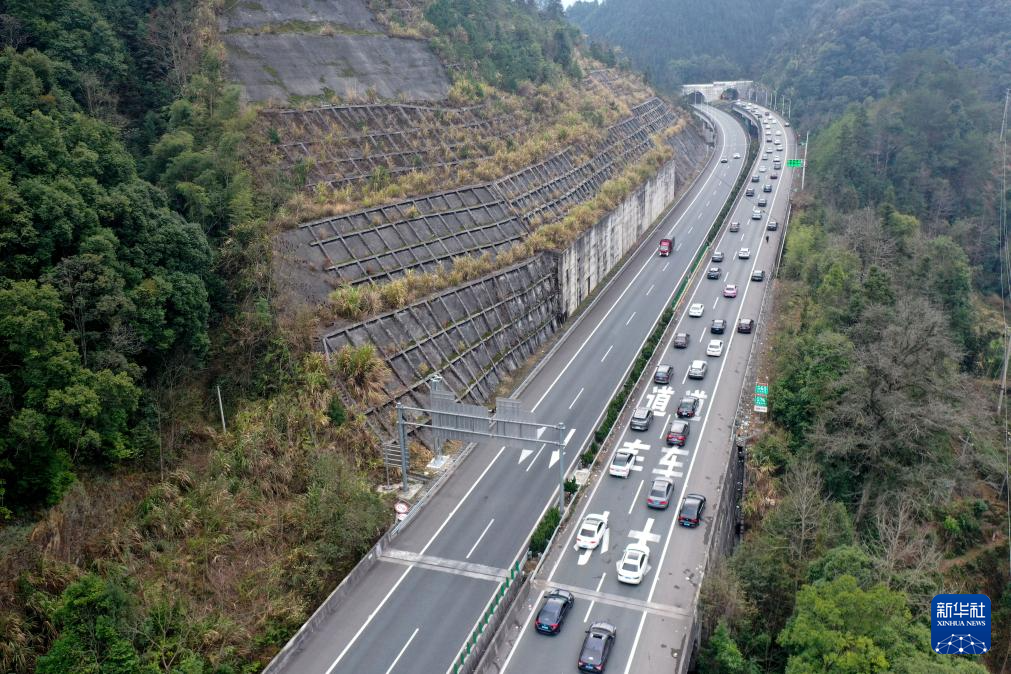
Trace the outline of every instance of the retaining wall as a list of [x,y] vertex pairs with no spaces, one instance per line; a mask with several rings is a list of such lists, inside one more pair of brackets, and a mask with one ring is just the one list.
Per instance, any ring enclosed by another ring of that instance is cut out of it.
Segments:
[[625,254],[635,246],[642,236],[675,200],[701,164],[706,152],[705,144],[697,135],[682,133],[671,138],[675,151],[675,157],[660,168],[655,177],[643,184],[614,210],[585,232],[559,256],[560,303],[562,312],[567,316],[572,314]]

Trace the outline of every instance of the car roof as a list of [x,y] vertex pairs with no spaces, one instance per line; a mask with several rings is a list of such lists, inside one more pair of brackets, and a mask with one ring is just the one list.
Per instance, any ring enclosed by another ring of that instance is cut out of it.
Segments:
[[707,362],[703,360],[695,360],[691,362],[691,367],[703,367],[707,365]]
[[705,500],[705,496],[695,493],[690,493],[685,496],[686,501],[688,499],[695,499],[700,501],[704,501]]
[[666,485],[671,485],[674,483],[670,479],[662,477],[658,477],[653,479],[652,486],[661,485],[659,484]]
[[591,513],[584,517],[584,522],[597,521],[605,521],[605,518],[600,514]]
[[611,623],[605,620],[603,621],[597,621],[591,624],[589,630],[601,629],[612,633],[616,632],[616,627]]
[[650,409],[643,407],[639,407],[634,410],[633,416],[645,416],[649,413]]
[[672,429],[676,427],[681,428],[688,427],[688,423],[682,420],[673,420],[671,423],[671,427]]
[[549,591],[546,595],[546,597],[558,596],[568,598],[574,598],[573,594],[566,590],[556,588]]
[[626,545],[625,552],[633,551],[642,554],[648,554],[649,552],[648,547],[642,544],[633,542]]

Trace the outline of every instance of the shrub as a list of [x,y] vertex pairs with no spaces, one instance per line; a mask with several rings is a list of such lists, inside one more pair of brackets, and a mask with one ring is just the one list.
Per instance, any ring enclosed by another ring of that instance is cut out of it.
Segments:
[[551,507],[545,514],[532,535],[529,550],[534,555],[540,555],[545,551],[549,542],[561,519],[561,515],[557,507]]

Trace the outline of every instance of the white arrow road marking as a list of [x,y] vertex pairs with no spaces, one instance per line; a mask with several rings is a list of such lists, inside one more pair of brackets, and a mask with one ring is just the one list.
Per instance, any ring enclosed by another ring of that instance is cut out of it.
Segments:
[[577,565],[582,566],[586,564],[592,554],[593,550],[591,549],[584,549],[577,559]]
[[529,455],[533,453],[533,450],[526,449],[522,449],[518,462],[521,464]]
[[[560,449],[555,449],[552,453],[549,464],[549,468],[553,466],[560,458]],[[575,428],[569,430],[563,441],[563,445],[567,445],[576,430]]]
[[547,427],[546,426],[542,426],[540,427],[539,427],[536,434],[536,439],[540,439],[542,435],[545,431]]
[[600,546],[602,553],[606,553],[609,548],[609,534],[610,528],[609,526],[605,528]]
[[529,472],[532,467],[536,462],[541,452],[546,445],[542,444],[526,469],[525,472]]

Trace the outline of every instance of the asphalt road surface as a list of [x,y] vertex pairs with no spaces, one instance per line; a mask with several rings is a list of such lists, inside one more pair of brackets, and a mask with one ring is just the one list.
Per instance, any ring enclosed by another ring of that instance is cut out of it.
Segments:
[[[648,386],[636,405],[651,408],[656,416],[648,432],[625,430],[617,445],[637,452],[635,470],[626,478],[608,476],[606,464],[561,547],[544,565],[533,586],[540,590],[557,587],[571,591],[577,598],[559,636],[540,636],[531,624],[540,602],[529,607],[518,641],[500,664],[509,673],[574,670],[586,628],[594,621],[605,620],[617,626],[617,637],[607,667],[607,672],[677,672],[681,659],[689,657],[693,610],[709,552],[710,532],[719,498],[717,491],[731,459],[732,426],[742,386],[747,362],[753,335],[736,333],[736,325],[741,318],[757,318],[782,233],[792,181],[792,169],[774,170],[772,158],[758,162],[768,170],[757,172],[756,196],[742,198],[731,219],[740,222],[740,232],[723,231],[714,248],[725,253],[723,262],[709,262],[701,270],[684,306],[700,302],[705,308],[701,318],[682,313],[673,332],[688,332],[692,337],[687,349],[675,349],[665,341],[662,362],[675,367],[671,386]],[[648,571],[640,585],[624,585],[616,580],[617,566],[627,543],[644,543],[650,550]],[[691,428],[685,447],[667,447],[665,434],[681,400],[687,394],[701,399],[700,414],[688,422]],[[609,527],[605,538],[594,551],[575,550],[574,539],[578,524],[587,513],[608,514]],[[678,508],[686,492],[706,495],[708,507],[699,528],[683,528],[676,524]],[[646,496],[653,478],[673,478],[675,495],[666,511],[647,508]],[[781,120],[766,133],[783,140],[782,160],[796,156],[796,142]],[[694,359],[708,362],[708,370],[703,380],[686,379],[688,367]],[[722,357],[706,356],[710,339],[724,340]],[[750,219],[759,197],[764,195],[769,202],[760,220]],[[725,334],[710,334],[711,320],[719,318],[728,322]],[[709,265],[722,268],[719,280],[705,278]],[[726,284],[735,284],[739,293],[733,299],[723,296]],[[755,269],[767,272],[764,282],[750,280]],[[777,231],[766,230],[770,216],[781,224]],[[740,248],[750,248],[750,258],[738,259]],[[765,184],[772,185],[772,193],[762,192]]]
[[[312,634],[287,667],[287,671],[303,673],[390,674],[396,672],[440,673],[448,671],[509,568],[520,554],[543,512],[557,500],[559,459],[569,470],[585,447],[604,410],[682,278],[743,169],[743,158],[720,164],[720,157],[746,152],[746,135],[738,122],[722,111],[706,108],[718,129],[716,153],[695,185],[642,245],[586,314],[568,333],[520,396],[524,406],[547,424],[566,424],[568,441],[564,458],[547,447],[532,451],[500,446],[478,446],[394,542],[394,546],[351,592],[341,608]],[[607,567],[597,555],[591,569],[576,565],[570,573],[566,559],[558,575],[576,584],[597,586],[592,576]],[[547,650],[562,663],[574,663],[573,628]],[[631,611],[623,622],[620,645],[627,658],[638,614]],[[537,662],[542,644],[534,644],[515,660],[514,671],[543,671],[540,665],[525,670],[519,662]],[[675,253],[663,259],[655,255],[658,240],[673,235],[676,240]],[[644,597],[649,588],[616,588],[610,585],[606,591]],[[628,500],[615,483],[614,502]],[[729,259],[726,268],[746,266]],[[714,371],[706,383],[712,386],[718,375]],[[580,619],[589,603],[580,601]],[[758,229],[749,223],[745,236]],[[719,310],[734,304],[718,301]],[[644,437],[656,436],[658,425]],[[657,532],[668,527],[655,522]],[[631,479],[620,487],[635,486]]]

